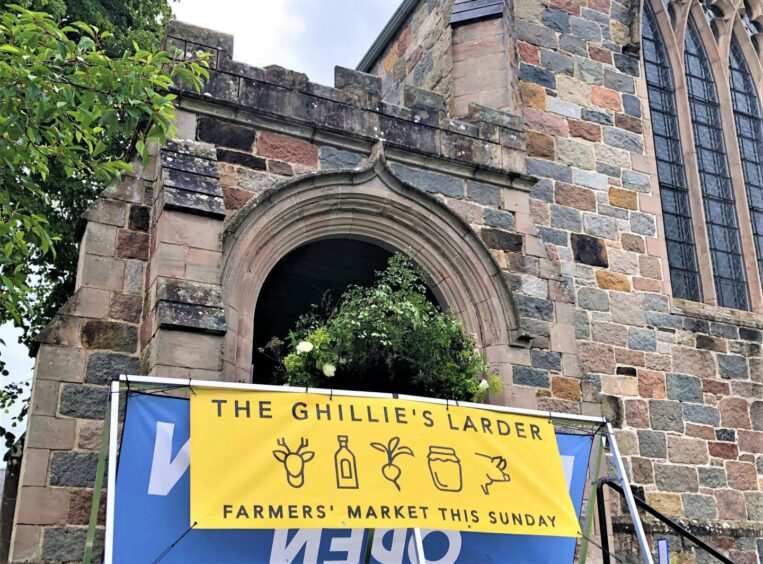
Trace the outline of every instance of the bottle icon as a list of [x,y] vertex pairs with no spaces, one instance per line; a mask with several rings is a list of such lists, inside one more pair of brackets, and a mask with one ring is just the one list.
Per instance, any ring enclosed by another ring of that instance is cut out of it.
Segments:
[[338,489],[358,489],[358,481],[355,455],[348,448],[348,435],[337,435],[339,447],[335,454],[335,467],[337,486]]

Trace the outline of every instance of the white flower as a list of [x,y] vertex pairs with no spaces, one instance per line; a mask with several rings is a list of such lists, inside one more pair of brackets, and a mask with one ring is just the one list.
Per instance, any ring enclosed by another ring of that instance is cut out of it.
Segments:
[[478,386],[480,390],[485,390],[489,389],[489,382],[485,379],[483,378],[480,382]]
[[298,354],[307,353],[311,352],[314,348],[314,346],[311,342],[307,341],[301,341],[296,345],[296,350]]
[[334,364],[330,363],[324,363],[322,369],[323,372],[325,376],[329,377],[333,377],[334,376],[336,371],[336,367]]

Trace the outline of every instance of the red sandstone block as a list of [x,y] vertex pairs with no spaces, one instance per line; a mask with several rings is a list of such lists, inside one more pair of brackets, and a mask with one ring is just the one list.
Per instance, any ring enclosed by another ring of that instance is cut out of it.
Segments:
[[597,142],[601,141],[601,127],[594,123],[570,119],[569,121],[568,119],[570,135],[573,137],[579,137],[591,141]]
[[738,490],[757,490],[757,475],[754,463],[735,461],[728,461],[726,464],[727,477],[729,486]]
[[127,258],[143,260],[148,260],[149,241],[149,237],[147,233],[140,232],[121,229],[118,234],[117,243],[117,256],[121,258]]
[[738,449],[735,443],[721,442],[710,442],[708,445],[710,455],[714,457],[730,460],[735,460],[738,455]]
[[746,429],[750,429],[751,424],[748,405],[746,400],[742,398],[737,398],[731,397],[720,400],[719,404],[719,408],[721,416],[721,425],[729,428]]
[[729,395],[730,389],[728,383],[712,380],[703,379],[702,382],[703,392],[707,393],[711,393],[717,395]]
[[519,56],[521,61],[537,66],[540,65],[540,55],[538,46],[531,45],[523,41],[519,41],[518,46]]
[[601,108],[610,109],[618,111],[621,110],[622,106],[621,97],[619,93],[613,90],[599,86],[592,86],[591,90],[592,100],[593,104]]
[[599,47],[593,45],[589,45],[588,50],[590,58],[596,61],[606,64],[612,64],[613,62],[612,52],[610,50]]
[[750,431],[740,430],[738,433],[738,441],[739,449],[744,452],[749,452],[757,454],[763,453],[763,432]]
[[580,14],[580,5],[573,0],[550,0],[549,5],[550,7],[558,10],[563,11],[576,16]]
[[648,398],[665,399],[666,395],[665,379],[665,375],[659,372],[642,369],[637,372],[639,394],[643,397]]
[[258,155],[278,159],[283,161],[302,164],[313,167],[317,167],[318,159],[318,151],[317,147],[308,142],[295,138],[267,132],[262,132],[256,141],[256,151]]

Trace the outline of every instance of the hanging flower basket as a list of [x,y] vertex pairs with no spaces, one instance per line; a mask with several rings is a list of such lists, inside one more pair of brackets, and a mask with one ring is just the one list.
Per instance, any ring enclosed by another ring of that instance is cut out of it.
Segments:
[[386,269],[376,273],[376,282],[369,287],[350,286],[333,305],[327,296],[323,303],[314,305],[310,312],[301,316],[285,342],[274,337],[260,352],[275,359],[280,383],[298,386],[404,393],[456,400],[481,401],[491,392],[499,392],[502,384],[496,375],[489,373],[485,360],[477,349],[474,337],[465,331],[459,320],[441,310],[428,299],[424,273],[406,255],[396,254],[390,258]]

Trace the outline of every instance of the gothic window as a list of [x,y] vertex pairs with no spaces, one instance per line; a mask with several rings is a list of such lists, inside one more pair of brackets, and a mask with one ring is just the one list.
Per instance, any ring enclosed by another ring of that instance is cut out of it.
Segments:
[[685,41],[685,73],[704,208],[708,240],[713,268],[717,302],[722,306],[749,310],[749,298],[732,183],[724,141],[720,108],[714,78],[695,23],[690,18]]
[[650,106],[658,175],[662,205],[671,281],[674,296],[695,301],[701,300],[699,278],[687,184],[678,129],[674,88],[671,70],[653,11],[646,5],[643,32],[643,52],[649,104]]
[[730,82],[736,129],[746,187],[752,225],[757,253],[759,271],[763,279],[763,124],[760,105],[752,78],[741,48],[737,40],[733,39],[730,52]]

